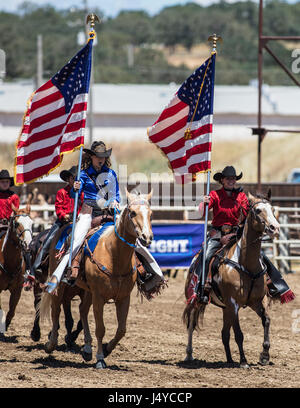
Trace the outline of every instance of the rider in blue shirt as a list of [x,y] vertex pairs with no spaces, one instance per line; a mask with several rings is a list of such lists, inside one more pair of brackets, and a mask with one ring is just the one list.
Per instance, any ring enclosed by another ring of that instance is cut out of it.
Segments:
[[[93,142],[91,149],[82,149],[87,154],[83,158],[83,162],[79,180],[74,182],[73,187],[70,193],[70,197],[75,197],[75,192],[84,193],[84,201],[75,227],[74,234],[72,257],[71,273],[67,282],[72,283],[77,277],[81,256],[81,251],[77,253],[81,247],[85,237],[92,224],[92,219],[103,214],[103,210],[116,208],[119,209],[120,196],[119,191],[119,186],[116,174],[110,167],[110,157],[112,149],[106,149],[106,145],[102,142]],[[47,291],[51,294],[55,289],[60,281],[69,259],[69,252],[61,260],[53,274],[48,286]]]

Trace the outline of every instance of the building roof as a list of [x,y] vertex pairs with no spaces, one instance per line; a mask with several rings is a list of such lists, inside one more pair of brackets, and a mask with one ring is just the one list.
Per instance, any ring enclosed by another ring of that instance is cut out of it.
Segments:
[[[168,102],[180,86],[172,83],[168,85],[103,84],[94,84],[92,92],[93,98],[93,108],[95,114],[120,115],[158,115]],[[215,86],[214,114],[257,114],[258,98],[258,94],[256,86]],[[262,111],[263,115],[280,115],[299,116],[300,112],[300,90],[298,87],[268,86],[263,86]],[[0,84],[0,112],[11,113],[23,113],[26,108],[26,101],[34,90],[32,83],[4,83]]]

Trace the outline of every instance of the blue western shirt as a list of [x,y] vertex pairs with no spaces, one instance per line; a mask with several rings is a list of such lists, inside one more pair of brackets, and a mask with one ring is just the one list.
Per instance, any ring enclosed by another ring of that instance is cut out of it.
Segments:
[[[80,176],[81,186],[78,194],[84,193],[84,202],[89,201],[99,201],[105,202],[104,207],[107,207],[111,202],[115,200],[120,203],[119,185],[116,174],[113,170],[104,165],[98,173],[91,164],[87,169],[81,171]],[[71,191],[71,197],[75,196],[74,188]]]

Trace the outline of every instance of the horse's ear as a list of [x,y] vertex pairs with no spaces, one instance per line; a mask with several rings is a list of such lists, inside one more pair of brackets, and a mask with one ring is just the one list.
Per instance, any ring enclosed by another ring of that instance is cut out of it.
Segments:
[[267,198],[270,202],[271,200],[271,188],[269,188],[267,194]]
[[255,199],[255,198],[249,191],[248,194],[248,199],[250,203],[254,201]]
[[147,196],[147,199],[149,202],[153,194],[153,187],[150,192]]
[[126,196],[128,200],[129,204],[132,200],[133,202],[133,200],[135,197],[134,195],[128,192],[127,188],[125,189],[126,193]]
[[26,204],[25,212],[28,214],[30,214],[31,210],[31,207],[29,203]]

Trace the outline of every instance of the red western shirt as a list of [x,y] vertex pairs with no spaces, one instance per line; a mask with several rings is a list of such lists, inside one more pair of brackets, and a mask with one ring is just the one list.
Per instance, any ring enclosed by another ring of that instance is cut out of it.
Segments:
[[[67,186],[59,190],[56,195],[55,206],[56,213],[59,220],[62,221],[67,214],[69,214],[73,213],[74,207],[74,200],[70,195],[71,188],[68,184]],[[85,194],[81,193],[80,198],[78,202],[78,213],[80,212],[83,200],[84,195]]]
[[213,210],[212,226],[219,227],[226,224],[231,225],[238,225],[241,220],[247,215],[249,206],[248,200],[246,194],[243,192],[233,191],[229,197],[223,187],[220,189],[215,191],[211,191],[209,195],[211,197],[208,208]]
[[12,212],[12,204],[17,208],[19,208],[20,201],[19,196],[12,191],[11,190],[7,190],[5,191],[0,191],[0,219],[9,219],[10,216]]

